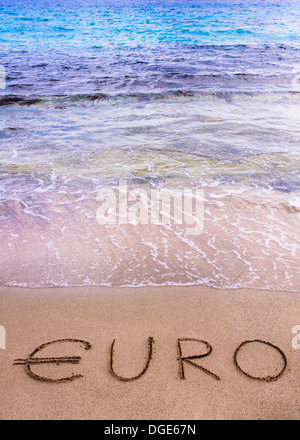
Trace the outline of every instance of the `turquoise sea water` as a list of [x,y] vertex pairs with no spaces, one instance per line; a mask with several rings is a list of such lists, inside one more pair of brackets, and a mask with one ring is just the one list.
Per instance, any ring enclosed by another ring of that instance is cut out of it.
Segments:
[[290,91],[294,68],[299,64],[300,2],[296,1],[200,1],[113,1],[78,1],[7,0],[0,2],[0,26],[1,62],[7,70],[8,75],[7,94],[33,96],[101,93],[106,94],[155,93],[166,94],[183,91],[187,92],[260,91],[264,92],[273,90]]
[[[0,229],[2,237],[0,280],[1,284],[30,286],[89,285],[205,284],[219,287],[238,287],[299,289],[300,125],[300,1],[170,1],[138,1],[88,0],[84,1],[0,0],[0,64],[5,70],[5,88],[0,89]],[[95,220],[96,196],[101,188],[114,188],[122,180],[132,188],[183,185],[206,189],[208,226],[200,237],[186,239],[181,231],[172,226],[168,230],[153,228],[99,228]]]
[[297,44],[299,40],[299,2],[290,0],[262,0],[258,1],[220,0],[213,1],[201,0],[149,0],[80,0],[14,0],[2,0],[0,4],[1,10],[1,41],[4,47],[22,49],[68,48],[86,51],[96,47],[106,46],[123,47],[128,46],[132,47],[153,46],[160,44],[167,45],[191,45],[212,44],[217,45],[240,44]]

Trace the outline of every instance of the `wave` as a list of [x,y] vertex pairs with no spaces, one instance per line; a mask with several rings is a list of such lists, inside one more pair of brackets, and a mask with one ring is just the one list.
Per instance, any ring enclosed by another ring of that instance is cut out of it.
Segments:
[[6,70],[6,90],[0,92],[1,100],[18,99],[22,104],[23,97],[29,100],[25,104],[32,103],[32,99],[79,99],[94,100],[118,96],[135,96],[143,98],[163,97],[175,95],[251,93],[286,92],[300,91],[296,82],[300,60],[300,48],[283,45],[258,45],[254,46],[241,44],[233,45],[171,45],[165,46],[141,46],[141,47],[93,45],[87,47],[83,53],[81,50],[68,52],[62,48],[54,50],[10,50],[2,49],[0,55],[2,64]]
[[148,100],[157,100],[166,99],[174,97],[213,97],[226,100],[230,100],[236,97],[247,97],[251,98],[262,97],[296,97],[300,97],[300,91],[278,91],[268,92],[232,91],[219,91],[215,92],[182,90],[178,89],[165,92],[149,93],[144,92],[128,93],[113,93],[109,94],[99,93],[86,93],[63,95],[55,95],[33,96],[29,97],[20,95],[7,95],[0,97],[0,107],[5,106],[17,105],[24,106],[29,106],[41,104],[56,103],[68,103],[72,104],[88,102],[94,102],[102,100],[114,100],[123,98],[125,99],[132,98],[143,101]]

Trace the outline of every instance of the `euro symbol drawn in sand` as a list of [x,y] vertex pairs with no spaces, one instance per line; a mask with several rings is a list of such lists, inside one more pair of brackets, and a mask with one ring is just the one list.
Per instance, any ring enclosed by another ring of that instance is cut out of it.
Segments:
[[81,361],[81,357],[77,356],[51,357],[38,358],[40,357],[33,357],[43,349],[53,344],[65,342],[78,343],[84,345],[84,349],[87,350],[91,349],[92,345],[88,342],[83,340],[75,339],[61,339],[53,341],[41,345],[37,348],[30,354],[28,358],[24,359],[15,359],[14,365],[25,365],[27,374],[28,374],[33,378],[40,381],[51,382],[62,382],[71,381],[84,377],[81,375],[75,375],[73,372],[71,376],[57,379],[53,379],[41,376],[38,375],[32,372],[31,368],[33,365],[44,364],[64,364],[66,363],[77,364]]

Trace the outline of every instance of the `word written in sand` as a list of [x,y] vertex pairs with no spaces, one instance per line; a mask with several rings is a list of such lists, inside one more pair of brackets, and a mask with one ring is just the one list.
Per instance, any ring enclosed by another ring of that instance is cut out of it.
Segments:
[[[243,341],[236,349],[233,356],[233,363],[238,371],[248,378],[260,381],[270,382],[278,380],[283,374],[287,366],[287,358],[283,351],[278,347],[269,342],[257,339],[253,340]],[[90,350],[93,346],[88,342],[83,340],[70,338],[66,339],[55,340],[41,345],[34,350],[26,359],[16,359],[13,365],[24,365],[26,369],[27,374],[34,379],[45,382],[67,382],[84,377],[80,374],[75,375],[73,372],[70,376],[59,378],[52,378],[39,375],[32,371],[32,367],[42,364],[79,364],[82,359],[80,356],[46,357],[37,357],[36,355],[49,346],[66,342],[78,344],[86,350]],[[177,358],[179,369],[179,376],[181,380],[186,380],[185,366],[190,365],[208,375],[215,380],[222,380],[217,374],[198,364],[194,361],[207,357],[212,353],[212,347],[208,342],[201,339],[191,338],[179,338],[177,341],[177,350],[178,354]],[[239,360],[239,355],[247,350],[251,344],[262,344],[268,346],[280,356],[280,367],[275,375],[256,376],[245,370],[245,366],[242,367]],[[114,366],[115,350],[115,338],[110,346],[109,365],[109,373],[116,379],[123,382],[135,381],[144,376],[150,366],[153,355],[153,351],[154,339],[149,336],[147,346],[147,358],[144,367],[139,374],[132,377],[124,377],[116,373]],[[199,344],[203,347],[203,352],[187,356],[183,355],[185,344],[190,342]]]

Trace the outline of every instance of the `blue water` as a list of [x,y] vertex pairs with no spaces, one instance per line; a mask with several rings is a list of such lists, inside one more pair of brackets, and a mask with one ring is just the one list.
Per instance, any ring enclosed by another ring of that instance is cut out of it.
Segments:
[[298,1],[236,1],[232,0],[218,1],[197,0],[175,1],[166,0],[160,1],[139,0],[127,1],[104,0],[84,1],[68,0],[64,1],[22,0],[6,0],[0,2],[1,14],[0,40],[5,47],[23,49],[60,49],[64,48],[89,50],[96,46],[125,46],[136,47],[161,45],[192,45],[265,44],[278,43],[291,45],[299,43],[299,20],[300,6]]
[[238,90],[249,92],[253,91],[290,90],[294,67],[299,65],[300,19],[300,1],[205,1],[113,1],[76,1],[8,0],[0,2],[0,62],[7,70],[7,94],[32,95],[98,93],[111,94],[191,92]]
[[[0,284],[32,286],[91,285],[204,284],[219,287],[245,287],[299,290],[300,130],[300,1],[222,1],[192,0],[188,1],[42,0],[0,0],[0,66],[4,66],[6,77],[5,88],[0,89],[0,231],[1,237]],[[206,189],[208,227],[200,237],[186,239],[178,228],[168,230],[99,228],[95,220],[96,196],[100,188],[114,188],[121,179],[133,188],[184,185]]]
[[[23,158],[30,165],[30,156],[34,153],[34,162],[69,161],[68,155],[114,149],[162,149],[202,155],[217,160],[239,160],[248,155],[295,153],[299,150],[299,115],[298,111],[300,84],[300,1],[221,1],[193,0],[187,1],[97,0],[75,1],[26,0],[8,1],[0,0],[0,62],[6,70],[6,88],[0,91],[1,124],[0,128],[1,150],[4,155],[10,150],[22,151]],[[288,192],[298,188],[300,179],[292,160],[290,173],[284,168],[285,175],[280,174],[281,164],[277,155],[272,172],[264,173],[264,179],[256,180],[255,184],[270,185]]]

